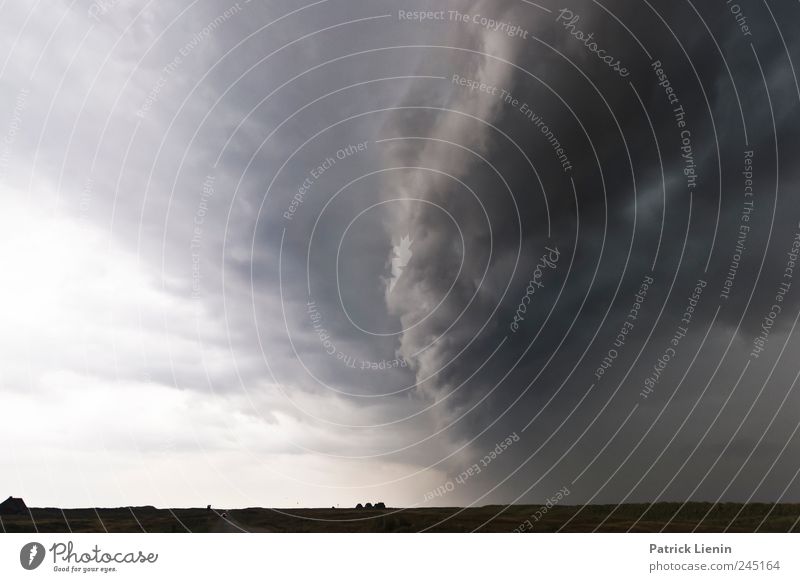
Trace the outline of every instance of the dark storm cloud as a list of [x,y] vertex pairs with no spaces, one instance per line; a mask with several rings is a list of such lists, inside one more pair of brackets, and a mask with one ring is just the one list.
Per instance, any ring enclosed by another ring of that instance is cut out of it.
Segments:
[[[644,44],[651,57],[608,14],[587,3],[574,3],[571,12],[581,17],[577,28],[593,35],[609,54],[619,54],[632,74],[624,80],[598,66],[579,41],[566,36],[563,26],[514,13],[512,17],[537,31],[540,41],[513,50],[513,64],[542,78],[553,91],[516,68],[479,55],[452,58],[451,72],[484,81],[481,68],[496,64],[505,89],[525,99],[545,120],[573,159],[580,223],[577,248],[572,243],[577,222],[571,189],[541,134],[514,108],[485,95],[469,95],[469,107],[480,101],[490,122],[535,153],[548,198],[552,236],[547,238],[539,189],[532,174],[507,139],[473,121],[450,113],[398,117],[395,132],[416,135],[416,126],[432,127],[426,135],[457,134],[494,164],[515,188],[517,206],[524,222],[523,257],[508,296],[497,282],[509,279],[517,251],[515,211],[486,164],[440,143],[399,149],[393,154],[404,161],[435,160],[459,169],[458,178],[478,186],[495,228],[492,281],[484,288],[477,305],[450,335],[417,361],[418,377],[437,370],[430,384],[455,417],[471,405],[481,403],[458,428],[473,435],[498,419],[510,403],[516,404],[490,435],[523,427],[536,415],[529,434],[544,443],[594,382],[594,372],[613,343],[645,275],[655,279],[630,345],[549,446],[515,477],[522,493],[546,459],[556,460],[591,423],[595,425],[582,442],[606,442],[638,400],[642,382],[673,335],[697,279],[708,282],[678,363],[658,390],[658,402],[646,401],[605,458],[622,460],[646,431],[648,437],[637,450],[643,460],[630,462],[618,475],[623,488],[639,482],[641,463],[650,463],[680,427],[683,411],[704,396],[694,416],[671,443],[672,449],[632,494],[642,499],[661,493],[661,487],[684,464],[667,496],[742,497],[753,480],[724,488],[767,426],[756,413],[736,432],[763,383],[761,367],[744,383],[714,426],[711,422],[734,383],[780,280],[797,226],[798,208],[785,193],[796,187],[796,170],[785,162],[796,155],[796,88],[785,52],[767,13],[752,8],[755,52],[723,7],[698,9],[715,36],[713,40],[689,6],[656,8],[678,38],[667,31],[654,11],[642,6],[617,12]],[[508,327],[532,270],[548,243],[562,251],[560,264],[537,299],[541,312],[529,315],[520,334],[512,336]],[[424,249],[422,262],[412,263],[405,308],[411,312],[422,296],[441,293],[443,285],[430,280],[428,274],[449,271],[458,254],[442,242]],[[745,151],[754,150],[755,205],[744,255],[735,277],[735,293],[727,300],[719,298],[736,242],[743,205]],[[402,339],[407,354],[444,330],[474,291],[475,274],[462,278],[441,317]],[[728,447],[711,477],[696,491],[679,484],[699,482],[697,467],[683,462],[707,429],[711,430],[697,455],[717,457],[731,435],[749,447]],[[469,256],[477,271],[487,256],[488,226],[474,220],[467,229]],[[780,401],[794,376],[792,362],[783,360],[758,402]],[[708,354],[695,364],[656,426],[647,432],[688,365],[719,305],[720,311],[703,349]],[[455,199],[461,193],[443,180],[432,179],[409,188],[439,202]],[[775,326],[775,341],[791,327],[798,299],[790,294],[783,306],[785,314]],[[691,153],[684,149],[673,109],[679,103],[691,135]],[[680,102],[670,105],[654,69],[663,67]],[[402,218],[435,231],[436,212],[424,209],[416,216]],[[690,154],[698,176],[694,187],[687,188],[685,153]],[[536,342],[505,381],[486,397],[535,337]],[[793,427],[791,415],[782,414],[783,423],[771,428],[788,437]],[[566,277],[566,283],[546,327],[538,328]],[[588,446],[573,466],[589,463],[596,449]],[[725,352],[726,358],[706,393],[703,388]],[[795,468],[787,466],[774,481],[787,483]],[[781,167],[775,176],[775,138],[780,146]],[[502,296],[503,304],[485,328],[486,318]],[[645,339],[649,341],[632,369],[627,370]],[[604,409],[619,380],[625,380],[615,399]],[[508,348],[488,359],[504,337]],[[658,153],[662,156],[666,189],[663,193]],[[597,474],[608,473],[615,465],[603,463]],[[743,140],[742,115],[747,123],[748,143]],[[520,402],[524,387],[542,371]],[[615,494],[599,491],[600,499],[615,499]],[[780,188],[774,222],[776,179]],[[458,354],[458,366],[443,367]],[[571,272],[565,272],[573,251],[575,256]],[[570,473],[565,463],[554,474]],[[760,272],[753,300],[748,298]],[[650,120],[659,144],[655,150]],[[585,486],[593,492],[602,480]],[[419,101],[412,92],[405,103]],[[641,105],[628,80],[642,97]],[[457,93],[449,103],[461,104]]]

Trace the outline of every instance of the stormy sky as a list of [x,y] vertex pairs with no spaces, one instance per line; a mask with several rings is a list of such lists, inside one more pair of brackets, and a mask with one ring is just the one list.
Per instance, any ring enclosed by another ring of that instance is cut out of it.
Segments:
[[381,0],[143,2],[137,1],[4,3],[0,20],[0,193],[0,300],[1,489],[36,506],[330,506],[382,500],[393,506],[539,503],[566,487],[569,502],[800,501],[800,428],[796,325],[800,313],[799,88],[794,62],[800,62],[799,5],[793,0],[724,2],[528,2],[524,0],[441,0],[406,4]]

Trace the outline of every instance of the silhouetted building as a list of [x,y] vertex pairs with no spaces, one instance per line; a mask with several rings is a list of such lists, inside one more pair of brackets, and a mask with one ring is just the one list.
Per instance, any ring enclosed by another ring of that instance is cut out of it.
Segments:
[[11,497],[0,503],[0,515],[11,515],[27,513],[28,509],[23,499],[9,496]]

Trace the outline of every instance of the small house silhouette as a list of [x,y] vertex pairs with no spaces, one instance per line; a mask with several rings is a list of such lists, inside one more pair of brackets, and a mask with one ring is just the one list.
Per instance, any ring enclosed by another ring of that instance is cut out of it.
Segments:
[[0,504],[0,515],[15,515],[27,513],[28,509],[23,499],[10,496]]

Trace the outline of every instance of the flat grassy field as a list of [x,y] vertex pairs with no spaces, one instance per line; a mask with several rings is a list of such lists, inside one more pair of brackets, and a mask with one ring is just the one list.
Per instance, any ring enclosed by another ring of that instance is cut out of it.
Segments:
[[258,508],[234,509],[158,509],[151,507],[79,509],[31,508],[30,514],[2,515],[2,531],[9,532],[193,532],[440,532],[511,532],[521,529],[528,532],[589,532],[593,531],[614,532],[723,532],[800,532],[800,504],[672,503],[572,506],[556,506],[543,513],[541,506],[488,506],[472,508],[433,508],[362,510],[352,509],[280,509]]

